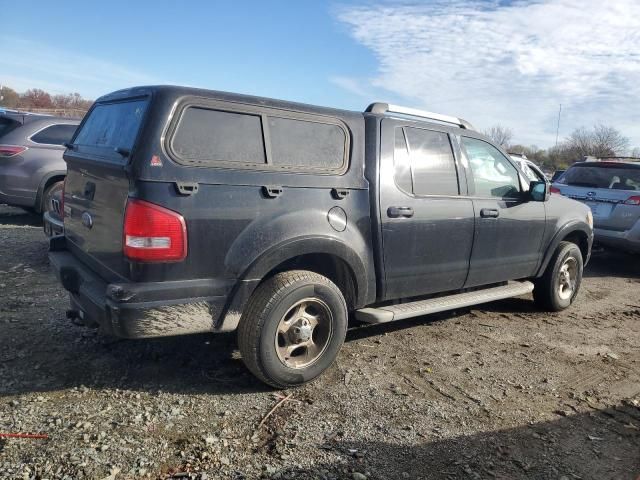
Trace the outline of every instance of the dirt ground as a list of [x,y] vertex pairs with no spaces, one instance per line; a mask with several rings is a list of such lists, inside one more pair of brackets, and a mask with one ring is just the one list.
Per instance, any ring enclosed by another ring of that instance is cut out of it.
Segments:
[[[597,251],[588,267],[577,303],[565,312],[552,314],[537,312],[529,298],[510,299],[474,308],[385,325],[352,327],[336,364],[316,382],[296,390],[276,392],[262,385],[244,369],[232,334],[133,341],[113,339],[66,320],[67,296],[55,280],[47,262],[47,246],[38,217],[7,207],[0,207],[0,433],[44,433],[48,439],[0,439],[0,478],[37,479],[225,478],[338,479],[632,479],[640,478],[640,257]],[[286,395],[287,399],[261,424],[262,420]]]

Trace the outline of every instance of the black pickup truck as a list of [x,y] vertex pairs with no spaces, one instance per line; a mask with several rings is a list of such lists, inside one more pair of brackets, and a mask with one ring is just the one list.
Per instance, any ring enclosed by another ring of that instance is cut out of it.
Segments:
[[263,381],[277,387],[297,386],[318,376],[333,363],[344,340],[349,317],[368,323],[388,322],[530,293],[541,307],[555,311],[568,307],[576,297],[593,239],[591,211],[581,203],[548,192],[546,182],[529,182],[507,154],[462,119],[374,102],[363,112],[344,111],[263,98],[181,87],[153,86],[118,91],[97,99],[64,153],[68,169],[63,196],[64,235],[51,238],[49,258],[61,283],[71,294],[70,314],[115,336],[136,338],[238,330],[239,347],[247,367]]

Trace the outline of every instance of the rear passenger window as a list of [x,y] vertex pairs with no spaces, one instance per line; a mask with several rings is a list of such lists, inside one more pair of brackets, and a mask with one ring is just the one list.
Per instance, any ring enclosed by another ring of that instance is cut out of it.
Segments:
[[77,125],[61,124],[48,126],[31,137],[31,141],[39,144],[60,145],[70,141],[77,128]]
[[286,118],[269,117],[269,131],[272,148],[271,152],[274,166],[300,167],[304,169],[317,169],[332,170],[339,169],[344,165],[345,149],[345,132],[337,125],[312,122]]
[[396,128],[395,137],[394,167],[396,184],[403,191],[417,195],[450,195],[457,196],[459,193],[458,178],[451,145],[447,133],[408,127]]
[[217,164],[230,162],[255,165],[265,164],[266,159],[262,129],[262,120],[260,115],[255,115],[192,107],[188,107],[183,114],[178,128],[172,142],[172,149],[181,159],[189,163],[196,163],[214,166]]
[[459,195],[457,174],[452,150],[448,134],[440,132],[407,127],[405,129],[413,173],[413,187],[415,195]]
[[394,174],[396,183],[399,188],[405,192],[411,194],[413,193],[411,167],[408,150],[404,134],[403,128],[396,128],[395,131],[394,167]]

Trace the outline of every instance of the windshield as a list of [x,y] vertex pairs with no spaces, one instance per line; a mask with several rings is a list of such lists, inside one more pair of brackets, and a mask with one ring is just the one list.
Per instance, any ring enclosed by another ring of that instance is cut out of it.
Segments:
[[640,167],[630,166],[622,166],[607,164],[605,165],[584,166],[569,168],[558,181],[558,183],[568,185],[595,188],[640,191]]

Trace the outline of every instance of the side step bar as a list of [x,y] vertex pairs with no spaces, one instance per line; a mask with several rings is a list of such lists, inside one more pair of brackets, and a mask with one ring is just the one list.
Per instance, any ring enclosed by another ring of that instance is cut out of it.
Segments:
[[380,307],[363,308],[355,312],[357,320],[367,323],[384,323],[419,316],[475,305],[527,294],[533,291],[534,285],[528,281],[513,281],[506,285],[430,299]]

